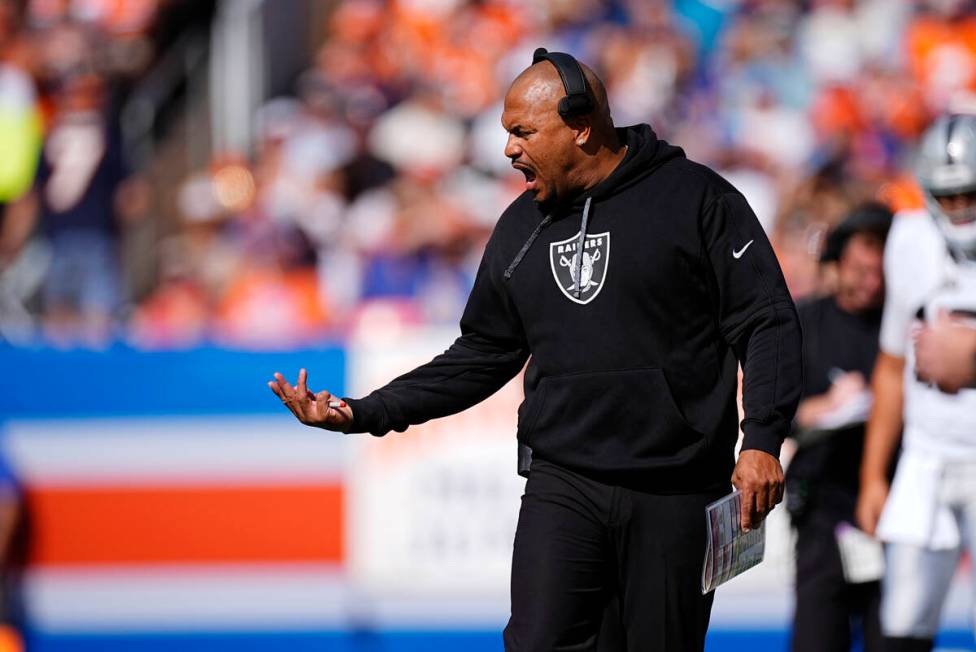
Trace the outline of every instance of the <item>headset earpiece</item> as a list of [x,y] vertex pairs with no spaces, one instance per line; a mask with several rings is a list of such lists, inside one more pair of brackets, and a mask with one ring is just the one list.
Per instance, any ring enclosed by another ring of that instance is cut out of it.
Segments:
[[533,64],[546,60],[553,64],[560,76],[567,95],[559,101],[557,110],[560,116],[566,119],[591,113],[595,107],[591,90],[579,63],[572,55],[560,52],[549,52],[544,48],[537,48],[533,55]]

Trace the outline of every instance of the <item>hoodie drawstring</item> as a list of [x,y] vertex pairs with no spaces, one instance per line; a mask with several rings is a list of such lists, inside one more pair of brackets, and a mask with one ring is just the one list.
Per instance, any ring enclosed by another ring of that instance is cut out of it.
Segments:
[[553,213],[549,213],[537,226],[506,270],[505,269],[504,277],[507,281],[511,276],[543,229],[552,221]]
[[586,234],[592,197],[590,195],[586,200],[582,215],[580,231],[576,249],[575,268],[574,280],[576,285],[575,294],[576,299],[580,299],[582,290],[582,280],[581,276],[583,259],[583,253]]
[[[582,214],[580,233],[577,242],[575,261],[575,274],[576,284],[575,295],[578,300],[581,295],[581,276],[583,247],[587,230],[592,197],[587,197]],[[554,213],[549,213],[540,222],[519,251],[504,273],[504,277],[507,281],[512,275],[544,228],[552,222]]]

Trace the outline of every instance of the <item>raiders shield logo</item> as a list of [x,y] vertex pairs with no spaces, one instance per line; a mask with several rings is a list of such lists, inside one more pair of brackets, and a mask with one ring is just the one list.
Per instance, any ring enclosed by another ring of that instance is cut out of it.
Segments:
[[[577,251],[579,234],[567,239],[550,244],[550,264],[555,281],[564,295],[573,302],[585,304],[593,300],[603,287],[607,271],[610,252],[610,233],[586,234],[582,252]],[[579,280],[576,279],[577,256],[582,253],[582,262]],[[578,280],[581,289],[579,299],[575,297]]]

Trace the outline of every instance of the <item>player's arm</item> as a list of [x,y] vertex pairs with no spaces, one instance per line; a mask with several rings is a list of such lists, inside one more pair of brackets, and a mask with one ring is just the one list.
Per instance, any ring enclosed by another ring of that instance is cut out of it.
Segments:
[[856,518],[861,529],[873,535],[886,500],[889,488],[888,471],[894,456],[900,437],[903,421],[903,390],[905,359],[882,351],[879,355],[872,376],[872,389],[874,400],[866,429],[864,450],[860,474],[860,490],[856,510]]
[[743,495],[742,528],[753,528],[783,499],[783,472],[778,458],[781,445],[790,430],[802,389],[801,337],[798,316],[773,250],[758,220],[741,194],[730,192],[715,199],[703,215],[702,231],[716,285],[720,328],[743,367],[743,445],[731,480]]
[[467,330],[462,322],[462,334],[449,349],[429,362],[399,377],[361,399],[346,399],[354,417],[348,432],[367,432],[379,436],[391,431],[401,432],[409,426],[463,411],[494,394],[521,370],[528,357],[527,347],[513,343],[509,344],[489,339],[481,332]]

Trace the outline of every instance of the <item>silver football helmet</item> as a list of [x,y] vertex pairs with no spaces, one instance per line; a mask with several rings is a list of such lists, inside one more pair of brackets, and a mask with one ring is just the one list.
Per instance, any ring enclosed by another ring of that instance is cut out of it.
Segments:
[[960,201],[958,208],[944,208],[937,199],[941,197],[976,193],[976,115],[947,115],[938,118],[922,137],[916,163],[916,175],[924,193],[927,207],[940,229],[950,248],[957,256],[969,262],[976,262],[976,194],[967,201]]

